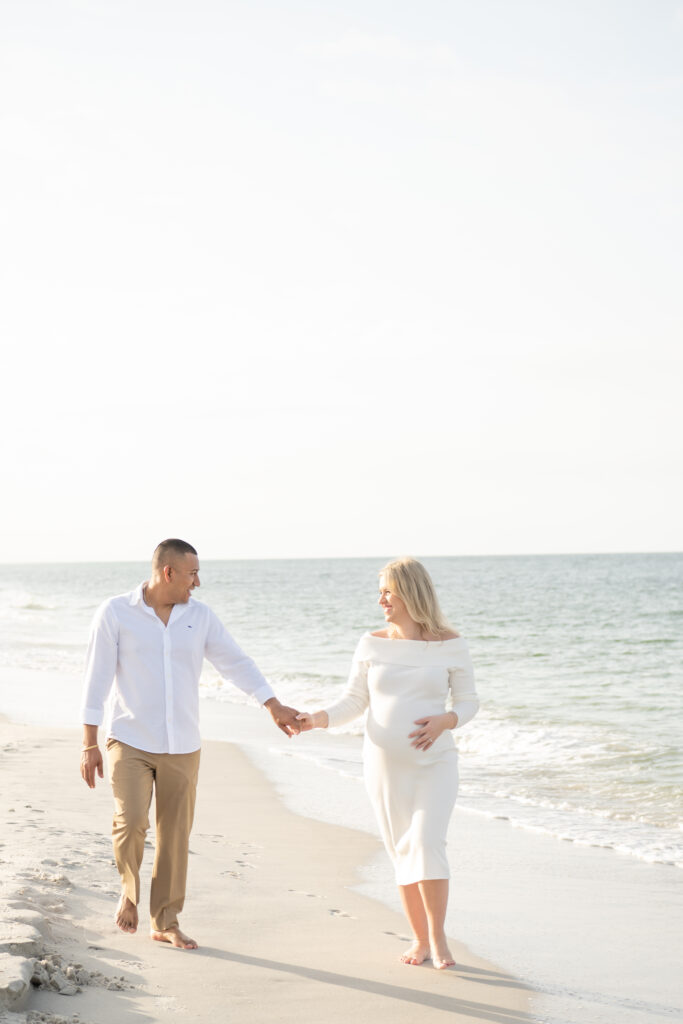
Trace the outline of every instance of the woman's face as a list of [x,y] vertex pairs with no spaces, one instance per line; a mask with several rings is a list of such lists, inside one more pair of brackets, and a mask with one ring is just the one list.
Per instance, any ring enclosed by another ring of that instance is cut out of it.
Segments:
[[379,583],[379,600],[378,602],[383,609],[386,622],[394,622],[398,619],[404,619],[406,615],[406,607],[404,603],[396,594],[392,592],[389,582],[385,580],[384,576],[380,576]]

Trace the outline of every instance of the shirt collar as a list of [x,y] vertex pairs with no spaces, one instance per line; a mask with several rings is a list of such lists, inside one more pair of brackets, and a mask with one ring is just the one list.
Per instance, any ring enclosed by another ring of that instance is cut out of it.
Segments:
[[130,594],[130,605],[142,604],[145,605],[143,591],[147,581],[144,581],[138,585],[138,587]]
[[144,581],[132,592],[130,601],[131,605],[139,605],[144,612],[157,618],[154,608],[147,604],[145,600],[143,591],[146,586],[148,581]]
[[[131,594],[130,601],[131,606],[139,605],[148,613],[156,617],[156,613],[152,607],[146,603],[143,592],[148,581],[143,581]],[[174,605],[169,619],[169,623],[183,615],[189,606],[193,599],[191,597],[189,602]]]

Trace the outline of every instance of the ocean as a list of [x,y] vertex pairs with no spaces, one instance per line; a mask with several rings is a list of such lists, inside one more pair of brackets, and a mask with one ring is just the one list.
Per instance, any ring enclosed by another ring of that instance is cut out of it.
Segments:
[[[683,756],[681,744],[683,707],[683,554],[425,558],[448,617],[469,642],[483,708],[473,724],[456,734],[461,760],[460,806],[513,824],[652,862],[683,866]],[[362,632],[384,624],[376,598],[378,559],[206,562],[196,598],[207,601],[270,679],[282,701],[313,709],[331,701],[343,688],[356,641]],[[77,720],[78,697],[89,624],[96,607],[106,597],[129,590],[147,575],[144,563],[4,566],[0,570],[0,667],[60,674],[68,693],[50,691],[38,710],[32,692],[13,695],[9,710],[29,718],[38,714],[67,725]],[[200,683],[207,716],[212,702],[242,702],[246,699],[207,664]],[[358,773],[356,758],[338,770]],[[355,722],[346,731],[361,735],[363,722]]]
[[[683,554],[636,554],[425,558],[449,620],[469,640],[482,709],[473,721],[455,734],[460,756],[460,792],[448,850],[461,889],[449,913],[449,923],[479,954],[497,959],[549,997],[543,1021],[621,1023],[657,1020],[675,1014],[669,955],[675,898],[680,901],[683,860],[683,752]],[[253,656],[283,701],[312,711],[334,699],[343,689],[355,645],[362,632],[384,624],[377,602],[377,573],[386,559],[203,562],[197,599],[209,602],[244,649]],[[147,574],[147,564],[101,564],[0,566],[0,712],[18,721],[67,726],[77,723],[86,642],[92,614],[103,599],[134,588]],[[246,713],[247,700],[206,663],[200,684],[203,728],[207,737],[241,742],[296,810],[337,823],[375,830],[361,779],[361,721],[334,735],[319,731],[286,743],[265,744]],[[576,918],[578,903],[549,882],[553,869],[571,877],[598,915],[574,923],[595,933],[577,952],[574,927],[564,927],[549,940],[545,932]],[[395,904],[394,885],[384,856],[364,869],[365,891]],[[547,895],[530,910],[529,892],[546,884]],[[566,965],[574,960],[581,975],[568,986]],[[622,894],[638,891],[640,901],[627,908]],[[597,905],[610,890],[619,895],[599,912]],[[483,884],[497,910],[487,912],[481,890]],[[599,942],[601,912],[607,932]],[[615,959],[623,970],[610,974]],[[652,960],[644,969],[645,947]]]

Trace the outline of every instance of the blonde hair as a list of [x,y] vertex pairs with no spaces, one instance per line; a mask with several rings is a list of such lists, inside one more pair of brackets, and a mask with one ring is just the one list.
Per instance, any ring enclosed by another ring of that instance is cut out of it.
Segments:
[[450,632],[457,634],[446,619],[440,607],[433,583],[429,574],[420,562],[410,557],[404,557],[388,563],[379,573],[379,577],[384,577],[385,585],[397,595],[405,605],[408,613],[424,634],[438,639]]

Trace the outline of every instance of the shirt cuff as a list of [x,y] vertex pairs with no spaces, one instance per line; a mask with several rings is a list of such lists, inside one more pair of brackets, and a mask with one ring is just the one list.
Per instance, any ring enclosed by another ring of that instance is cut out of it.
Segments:
[[268,683],[264,683],[251,695],[263,706],[267,700],[277,696]]
[[81,720],[82,724],[86,725],[101,726],[104,719],[104,713],[103,709],[95,709],[84,707],[81,712]]

